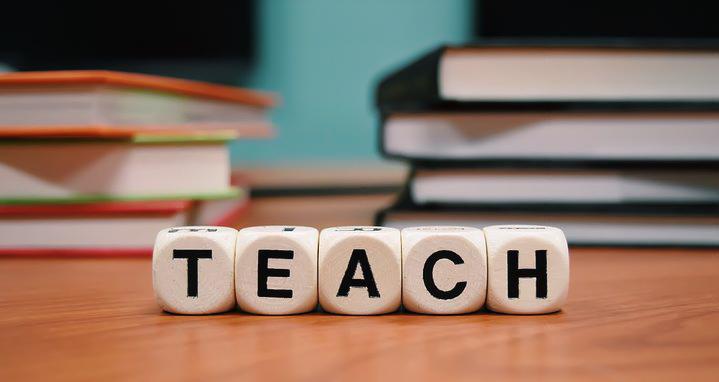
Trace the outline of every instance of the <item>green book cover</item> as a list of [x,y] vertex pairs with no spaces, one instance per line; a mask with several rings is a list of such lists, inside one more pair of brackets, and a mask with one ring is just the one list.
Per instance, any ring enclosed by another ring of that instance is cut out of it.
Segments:
[[84,194],[65,197],[60,197],[40,198],[36,197],[22,198],[0,198],[0,204],[10,205],[29,204],[71,204],[101,202],[136,201],[180,200],[203,200],[226,199],[238,197],[245,195],[246,191],[242,189],[233,187],[225,191],[216,193],[184,194],[163,194],[159,195],[155,194],[141,195],[90,195]]
[[22,145],[45,144],[74,144],[78,143],[99,144],[171,144],[175,145],[182,144],[209,144],[224,143],[238,138],[238,134],[233,131],[224,131],[193,133],[189,132],[186,134],[180,132],[171,134],[159,132],[138,133],[126,136],[112,136],[104,137],[100,136],[90,137],[22,137],[12,138],[8,137],[0,138],[0,145]]

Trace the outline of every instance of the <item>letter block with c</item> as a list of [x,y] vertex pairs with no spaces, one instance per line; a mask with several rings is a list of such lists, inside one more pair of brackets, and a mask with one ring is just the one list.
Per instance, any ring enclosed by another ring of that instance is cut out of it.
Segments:
[[436,314],[458,314],[478,311],[484,304],[486,295],[487,277],[487,259],[484,235],[481,229],[468,227],[437,226],[406,228],[402,230],[403,286],[403,304],[406,309],[417,313]]

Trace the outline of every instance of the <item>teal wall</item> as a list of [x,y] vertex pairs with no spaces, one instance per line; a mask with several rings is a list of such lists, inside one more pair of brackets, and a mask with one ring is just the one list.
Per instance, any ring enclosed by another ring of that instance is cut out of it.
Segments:
[[406,63],[421,54],[443,43],[460,43],[467,40],[471,33],[471,0],[303,0],[258,0],[258,52],[254,69],[240,81],[243,85],[275,92],[281,96],[282,104],[272,113],[272,120],[277,125],[279,135],[270,141],[242,141],[233,144],[233,162],[243,164],[274,164],[336,160],[353,161],[372,161],[378,159],[376,140],[377,122],[373,102],[374,86],[382,74]]

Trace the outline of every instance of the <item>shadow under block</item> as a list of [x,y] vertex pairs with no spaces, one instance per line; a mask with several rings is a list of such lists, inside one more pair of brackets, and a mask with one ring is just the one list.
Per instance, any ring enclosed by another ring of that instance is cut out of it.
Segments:
[[567,300],[569,284],[569,256],[566,238],[561,230],[553,227],[518,225],[484,227],[488,261],[488,283],[487,306],[491,311],[513,314],[538,314],[554,312],[560,310]]
[[402,303],[406,309],[413,312],[431,314],[457,314],[475,312],[485,304],[487,281],[487,255],[484,234],[481,229],[468,227],[430,226],[408,228],[402,229]]
[[225,227],[180,227],[166,229],[158,233],[153,253],[152,265],[153,273],[153,285],[158,303],[162,309],[168,312],[182,314],[207,314],[223,312],[233,309],[235,305],[234,286],[234,259],[237,230]]
[[318,302],[317,283],[318,230],[310,227],[290,226],[260,226],[241,229],[237,237],[235,264],[235,293],[238,304],[241,310],[255,314],[272,315],[297,314],[315,310]]
[[401,239],[399,230],[385,227],[351,226],[327,228],[320,233],[319,256],[319,302],[324,310],[331,313],[354,315],[368,315],[388,313],[398,310],[401,304]]

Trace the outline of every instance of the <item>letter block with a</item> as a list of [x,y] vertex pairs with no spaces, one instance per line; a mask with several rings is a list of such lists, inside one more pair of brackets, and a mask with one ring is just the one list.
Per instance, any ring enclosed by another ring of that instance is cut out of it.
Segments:
[[518,225],[484,227],[488,258],[488,285],[487,306],[491,311],[514,314],[538,314],[554,312],[560,310],[566,301],[569,287],[569,256],[566,238],[561,230],[553,227]]
[[385,227],[356,227],[337,227],[324,229],[320,234],[319,257],[319,302],[324,310],[331,313],[358,315],[367,315],[389,313],[399,309],[401,302],[401,239],[399,230]]
[[236,248],[235,269],[235,291],[238,304],[241,310],[251,313],[267,315],[279,315],[305,313],[316,309],[318,299],[317,290],[318,230],[310,227],[290,226],[260,226],[245,228],[239,231]]
[[484,305],[487,285],[487,259],[484,233],[480,229],[468,227],[432,226],[407,228],[402,230],[403,287],[403,305],[407,310],[419,313],[436,314],[459,314],[477,311]]
[[153,274],[153,285],[157,301],[161,308],[168,312],[180,314],[207,314],[223,312],[233,309],[235,305],[234,288],[234,252],[237,235],[237,230],[225,227],[179,227],[166,229],[158,233],[153,252],[152,266]]

